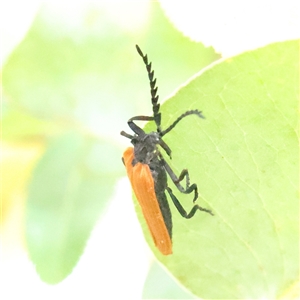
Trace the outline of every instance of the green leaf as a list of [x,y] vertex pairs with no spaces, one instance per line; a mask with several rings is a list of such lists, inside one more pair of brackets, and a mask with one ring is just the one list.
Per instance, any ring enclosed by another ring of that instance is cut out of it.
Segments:
[[[29,189],[29,194],[27,208],[26,234],[30,257],[36,266],[37,271],[43,280],[50,283],[56,283],[62,280],[72,271],[84,249],[85,244],[96,221],[107,205],[106,199],[110,196],[118,168],[119,158],[119,152],[113,147],[92,139],[88,139],[76,133],[69,133],[55,139],[48,148],[35,170]],[[104,156],[108,164],[103,163]]]
[[[171,203],[173,218],[173,255],[163,257],[155,248],[137,204],[137,209],[148,241],[157,257],[182,284],[199,297],[211,299],[274,299],[288,292],[289,287],[299,279],[299,201],[298,197],[299,161],[298,138],[299,64],[299,40],[274,44],[219,62],[186,84],[162,107],[164,128],[187,110],[198,108],[204,112],[205,121],[192,115],[181,122],[166,136],[165,140],[172,150],[172,159],[170,163],[178,175],[183,168],[189,168],[191,183],[197,183],[200,195],[196,203],[213,210],[215,217],[200,211],[190,220],[183,219]],[[192,207],[192,195],[175,193],[188,212]],[[169,184],[172,188],[173,184],[169,179]]]

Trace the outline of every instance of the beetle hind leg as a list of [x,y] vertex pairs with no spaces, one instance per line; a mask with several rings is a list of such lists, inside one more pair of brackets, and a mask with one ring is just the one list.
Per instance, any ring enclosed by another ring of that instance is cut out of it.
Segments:
[[168,187],[166,188],[174,204],[181,216],[187,219],[188,219],[192,218],[195,214],[197,210],[203,211],[212,215],[212,216],[214,215],[211,210],[207,209],[202,207],[197,204],[196,203],[188,214],[179,201],[173,193],[171,189]]

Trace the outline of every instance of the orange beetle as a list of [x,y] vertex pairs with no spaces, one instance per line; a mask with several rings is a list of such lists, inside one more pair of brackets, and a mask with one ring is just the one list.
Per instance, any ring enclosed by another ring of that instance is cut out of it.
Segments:
[[[155,244],[162,254],[167,255],[172,254],[172,222],[171,213],[165,192],[167,190],[176,208],[183,217],[188,219],[193,217],[198,209],[213,215],[211,211],[195,204],[188,214],[167,184],[167,173],[180,192],[187,194],[194,192],[194,203],[198,197],[197,184],[190,185],[189,174],[185,168],[178,178],[163,157],[158,146],[164,150],[171,159],[171,150],[167,144],[162,140],[163,136],[174,128],[184,117],[194,114],[201,118],[204,118],[200,110],[191,110],[186,112],[180,116],[165,130],[161,130],[161,115],[159,108],[156,81],[154,78],[154,71],[151,70],[151,63],[148,63],[147,55],[143,54],[140,48],[136,45],[137,50],[144,62],[146,66],[150,83],[153,112],[153,116],[135,116],[128,120],[128,124],[135,134],[131,135],[123,131],[120,134],[130,139],[133,146],[126,149],[122,158],[124,164],[135,195],[142,209],[143,214]],[[158,131],[147,133],[132,121],[154,121]],[[186,177],[186,186],[185,188],[179,183]]]

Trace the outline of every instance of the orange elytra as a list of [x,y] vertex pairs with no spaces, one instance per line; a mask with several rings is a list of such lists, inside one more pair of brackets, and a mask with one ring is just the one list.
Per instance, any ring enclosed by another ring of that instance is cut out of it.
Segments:
[[172,253],[172,245],[171,238],[165,223],[163,215],[162,215],[158,200],[156,196],[154,181],[149,167],[147,164],[143,164],[139,162],[133,166],[132,162],[134,158],[134,149],[130,147],[126,149],[123,155],[124,163],[126,167],[127,173],[132,186],[134,192],[142,209],[143,215],[146,221],[151,234],[155,244],[162,254],[167,255]]

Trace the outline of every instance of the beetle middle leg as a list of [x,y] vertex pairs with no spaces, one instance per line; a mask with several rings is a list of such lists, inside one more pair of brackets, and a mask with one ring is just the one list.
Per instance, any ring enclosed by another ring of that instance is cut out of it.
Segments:
[[[178,178],[176,175],[168,164],[163,158],[160,154],[160,160],[165,169],[169,175],[173,182],[180,192],[187,194],[189,194],[193,192],[194,190],[194,197],[193,202],[195,202],[198,197],[198,189],[196,184],[195,183],[191,185],[190,186],[190,181],[189,174],[187,169],[184,169],[180,174]],[[186,187],[184,188],[180,183],[185,177],[186,179]]]

